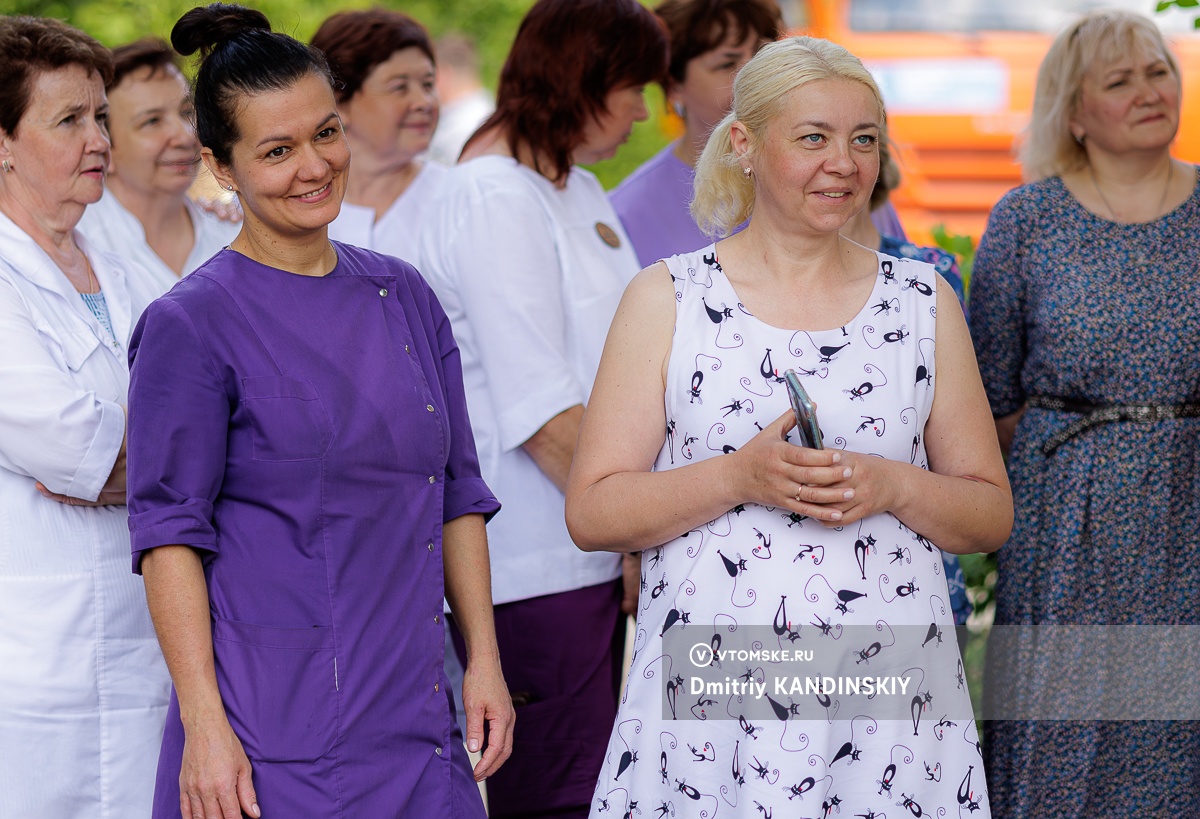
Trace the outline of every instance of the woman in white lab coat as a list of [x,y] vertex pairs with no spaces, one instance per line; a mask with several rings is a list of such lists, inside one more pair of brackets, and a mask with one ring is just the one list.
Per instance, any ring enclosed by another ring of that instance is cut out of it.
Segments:
[[26,17],[0,18],[0,819],[147,816],[170,683],[149,620],[141,581],[131,573],[124,470],[125,399],[128,379],[126,347],[134,319],[152,296],[143,272],[133,273],[130,264],[91,250],[74,229],[86,206],[100,198],[109,157],[104,82],[112,71],[109,53],[91,38],[57,21]]
[[92,248],[110,252],[137,263],[153,279],[160,292],[168,291],[182,275],[188,274],[235,238],[241,225],[224,220],[189,200],[187,195],[200,167],[200,144],[196,137],[190,87],[176,63],[179,55],[162,39],[145,38],[113,50],[114,73],[105,90],[109,105],[108,131],[112,144],[112,162],[103,197],[87,209],[78,227]]

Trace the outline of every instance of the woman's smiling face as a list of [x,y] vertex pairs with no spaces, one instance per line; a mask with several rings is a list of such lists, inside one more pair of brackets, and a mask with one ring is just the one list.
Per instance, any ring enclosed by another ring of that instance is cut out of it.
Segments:
[[232,147],[229,166],[220,166],[205,148],[205,157],[221,185],[232,185],[240,197],[247,221],[279,237],[297,237],[325,227],[337,217],[345,190],[350,159],[350,151],[337,114],[333,92],[325,76],[311,72],[287,88],[247,95],[238,102],[236,124],[239,137]]
[[113,174],[126,186],[150,193],[183,194],[194,180],[199,163],[199,145],[193,124],[194,116],[187,82],[175,66],[160,68],[144,66],[124,77],[109,93],[110,112],[109,127],[113,143]]
[[780,108],[760,137],[750,136],[741,122],[735,122],[731,136],[742,165],[753,171],[755,190],[755,217],[766,211],[796,230],[818,233],[835,232],[868,203],[879,172],[878,143],[882,129],[882,112],[870,89],[858,81],[837,78],[812,81],[789,92]]

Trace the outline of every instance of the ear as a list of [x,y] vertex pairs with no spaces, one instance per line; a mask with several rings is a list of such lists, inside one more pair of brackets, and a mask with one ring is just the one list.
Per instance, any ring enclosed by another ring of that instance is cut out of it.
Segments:
[[0,161],[5,160],[12,161],[14,157],[12,145],[15,139],[2,129],[0,129]]
[[229,167],[219,161],[208,147],[202,147],[200,152],[201,158],[205,166],[223,190],[229,191],[231,185],[236,193],[236,187]]
[[743,123],[739,120],[735,120],[730,126],[730,140],[734,155],[740,159],[746,156],[750,151],[752,147],[752,138],[749,131]]

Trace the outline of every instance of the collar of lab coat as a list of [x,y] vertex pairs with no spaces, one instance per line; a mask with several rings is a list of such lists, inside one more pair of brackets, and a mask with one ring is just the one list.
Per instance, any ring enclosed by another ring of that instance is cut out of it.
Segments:
[[[43,290],[55,294],[62,299],[68,311],[89,327],[106,348],[111,342],[108,333],[90,311],[76,289],[48,255],[32,238],[5,215],[0,212],[0,261],[15,275]],[[123,350],[127,348],[132,328],[132,312],[125,274],[118,258],[89,249],[87,241],[79,231],[73,231],[76,244],[87,257],[104,293],[115,335]]]

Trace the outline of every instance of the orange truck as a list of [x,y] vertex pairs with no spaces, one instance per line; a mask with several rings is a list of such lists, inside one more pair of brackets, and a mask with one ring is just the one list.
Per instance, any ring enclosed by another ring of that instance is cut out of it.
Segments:
[[1173,153],[1182,160],[1200,162],[1200,34],[1194,33],[1193,15],[1176,9],[1154,15],[1155,0],[1107,0],[1102,4],[1085,0],[798,0],[800,31],[840,43],[865,62],[879,84],[888,108],[889,130],[904,180],[891,199],[912,239],[929,242],[931,228],[942,223],[950,233],[971,235],[977,242],[992,206],[1023,178],[1013,150],[1015,141],[1029,121],[1038,67],[1055,34],[1089,6],[1124,7],[1147,14],[1160,25],[1179,61],[1183,78],[1183,114]]

